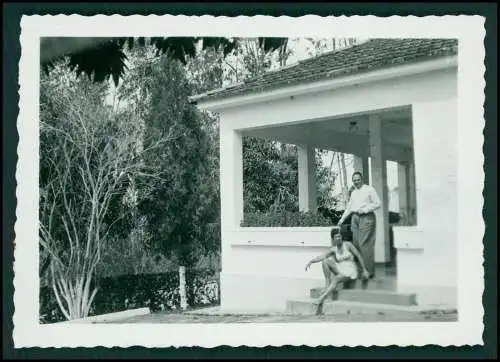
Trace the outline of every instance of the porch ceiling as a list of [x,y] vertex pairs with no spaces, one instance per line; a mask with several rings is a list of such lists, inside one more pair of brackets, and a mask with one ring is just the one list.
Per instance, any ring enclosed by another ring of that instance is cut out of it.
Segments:
[[[341,118],[311,121],[298,124],[292,124],[268,127],[244,131],[243,135],[278,141],[284,143],[299,145],[309,145],[319,148],[338,151],[367,157],[370,153],[369,144],[369,115],[355,115]],[[407,108],[401,108],[377,113],[382,121],[382,136],[387,160],[400,161],[409,159],[413,143],[412,134],[411,111]]]

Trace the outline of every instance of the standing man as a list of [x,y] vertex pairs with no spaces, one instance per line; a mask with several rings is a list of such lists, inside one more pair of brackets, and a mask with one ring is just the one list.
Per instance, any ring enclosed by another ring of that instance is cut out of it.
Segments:
[[351,194],[345,210],[341,218],[338,223],[338,226],[341,226],[347,217],[352,214],[351,223],[351,229],[353,237],[353,243],[360,252],[365,263],[367,271],[370,273],[370,278],[374,277],[374,253],[376,233],[376,224],[374,211],[382,206],[380,200],[374,188],[369,185],[364,184],[361,172],[354,172],[352,179],[354,187]]

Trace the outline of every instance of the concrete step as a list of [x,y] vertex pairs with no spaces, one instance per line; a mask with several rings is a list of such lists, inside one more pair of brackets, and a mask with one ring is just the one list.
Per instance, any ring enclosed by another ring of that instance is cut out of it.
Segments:
[[[416,294],[397,293],[396,292],[380,290],[342,289],[335,293],[332,293],[329,299],[343,301],[363,302],[366,303],[383,304],[407,306],[417,305]],[[314,299],[318,298],[320,296],[322,289],[320,288],[315,288],[310,290],[310,297]]]
[[[425,313],[426,309],[415,305],[407,306],[382,304],[378,303],[371,303],[348,301],[338,300],[334,301],[326,300],[323,305],[322,312],[326,315],[344,315],[348,314],[357,315],[390,315],[393,317],[401,316],[402,317]],[[314,315],[317,307],[312,303],[313,299],[308,298],[306,299],[287,300],[286,307],[286,313],[294,315]]]
[[[394,277],[384,277],[380,278],[371,279],[368,281],[366,289],[371,290],[382,290],[395,291],[397,287],[397,279]],[[351,289],[362,289],[362,280],[356,280]]]
[[[379,277],[381,278],[370,279],[364,288],[360,279],[348,282],[342,284],[342,289],[353,289],[370,290],[374,290],[381,291],[379,290],[392,291],[396,291],[397,287],[397,282],[396,278],[386,277]],[[317,289],[321,290],[321,288],[313,288]]]

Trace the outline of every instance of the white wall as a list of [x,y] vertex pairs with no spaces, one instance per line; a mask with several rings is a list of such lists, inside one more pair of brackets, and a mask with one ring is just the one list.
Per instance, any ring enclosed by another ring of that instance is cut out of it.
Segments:
[[[302,271],[306,260],[321,251],[318,247],[238,246],[232,244],[243,238],[238,225],[243,206],[240,184],[242,170],[238,163],[241,159],[241,143],[236,130],[240,130],[274,124],[281,124],[360,113],[401,106],[412,105],[414,121],[414,140],[416,171],[418,222],[419,234],[400,228],[394,237],[405,239],[398,250],[398,282],[402,289],[409,285],[419,289],[440,286],[455,287],[456,253],[455,233],[456,227],[456,184],[455,180],[456,146],[456,68],[443,70],[370,84],[344,88],[312,95],[300,96],[224,110],[221,114],[221,180],[222,244],[222,309],[236,309],[251,305],[257,308],[276,307],[281,300],[284,304],[287,295],[293,296],[297,293],[305,293],[314,282],[321,287],[321,271],[317,269],[309,274]],[[438,299],[439,293],[431,292]]]
[[309,121],[307,120],[338,117],[389,108],[406,106],[419,101],[447,99],[456,94],[456,88],[449,82],[456,82],[456,68],[436,71],[415,75],[383,81],[355,86],[346,87],[320,93],[296,96],[292,98],[288,97],[273,101],[230,108],[221,111],[221,125],[226,122],[230,123],[233,129],[249,129],[257,127]]
[[[415,163],[417,202],[417,228],[411,228],[403,227],[395,229],[395,237],[402,241],[406,240],[411,244],[419,244],[421,248],[414,250],[407,250],[401,247],[398,251],[398,283],[401,288],[429,286],[446,286],[456,288],[457,262],[457,182],[456,178],[457,170],[457,109],[456,96],[445,100],[431,100],[424,102],[417,102],[412,105],[415,153]],[[414,233],[413,229],[420,230]]]
[[312,258],[325,252],[330,245],[330,227],[320,227],[306,228],[302,227],[284,228],[261,228],[249,227],[227,233],[231,247],[231,258],[224,266],[224,272],[280,276],[284,277],[289,276],[304,278],[322,278],[321,268],[307,272],[303,269],[307,262]]

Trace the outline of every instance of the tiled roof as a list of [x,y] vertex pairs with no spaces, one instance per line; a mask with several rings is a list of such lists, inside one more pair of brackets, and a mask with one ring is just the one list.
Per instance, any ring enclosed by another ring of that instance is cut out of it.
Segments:
[[458,39],[392,39],[373,39],[343,50],[333,51],[311,58],[300,61],[297,64],[251,78],[242,83],[210,91],[190,98],[194,102],[217,99],[270,90],[270,89],[292,85],[298,83],[306,83],[376,70],[388,67],[422,61],[445,56],[456,55],[458,51]]

